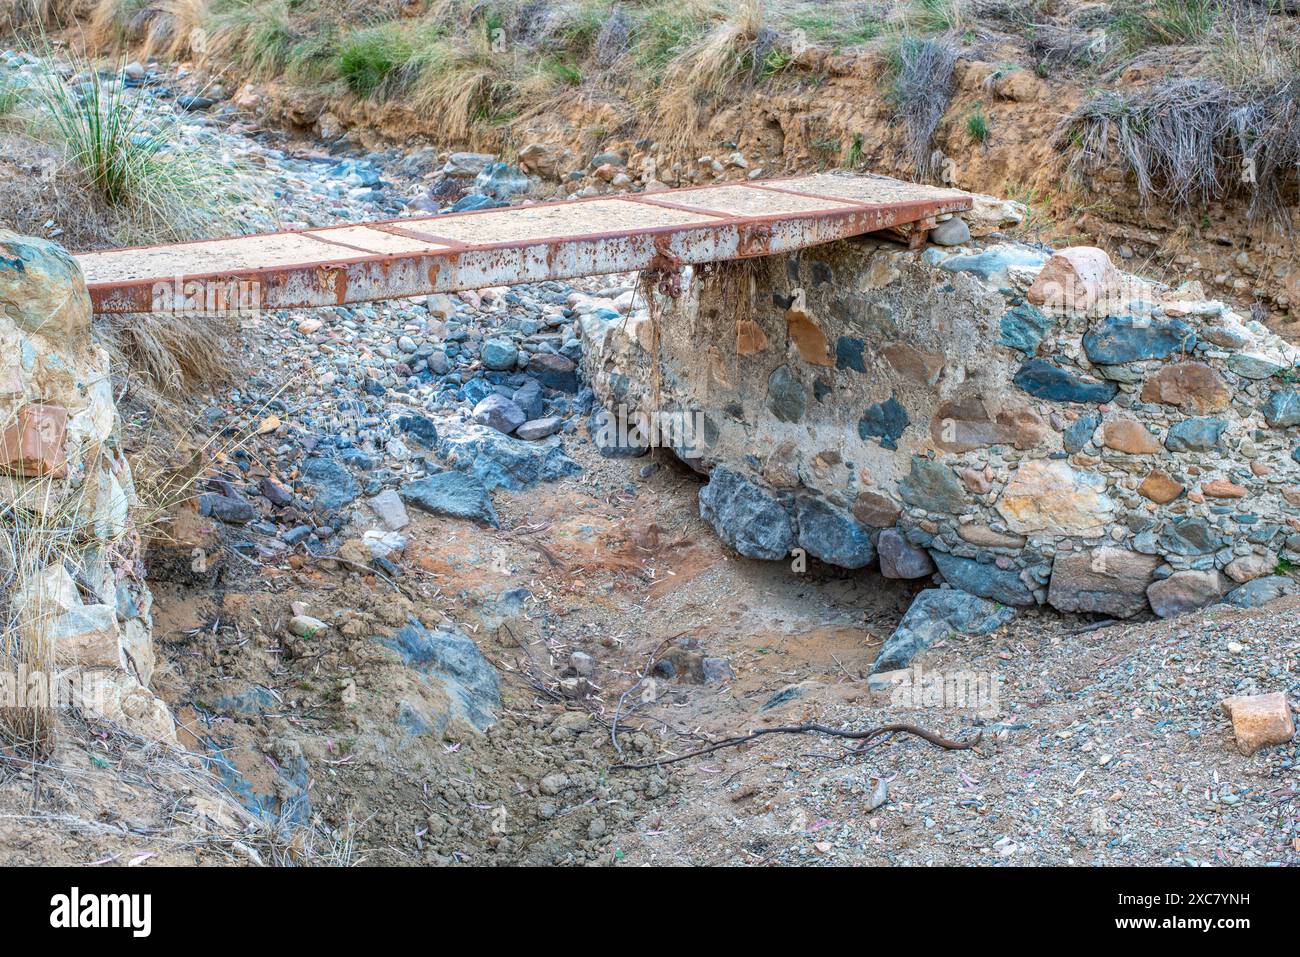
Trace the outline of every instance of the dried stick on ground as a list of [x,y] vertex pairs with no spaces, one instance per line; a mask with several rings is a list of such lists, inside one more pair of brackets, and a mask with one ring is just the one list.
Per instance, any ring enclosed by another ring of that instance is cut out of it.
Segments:
[[975,747],[982,738],[982,732],[970,741],[960,742],[947,739],[920,727],[908,724],[894,724],[875,727],[860,731],[830,727],[813,722],[809,722],[799,725],[762,729],[748,734],[725,739],[703,748],[670,758],[641,763],[613,765],[615,769],[647,769],[671,764],[739,745],[768,734],[820,734],[835,737],[867,741],[889,734],[900,733],[911,734],[945,750],[966,750]]

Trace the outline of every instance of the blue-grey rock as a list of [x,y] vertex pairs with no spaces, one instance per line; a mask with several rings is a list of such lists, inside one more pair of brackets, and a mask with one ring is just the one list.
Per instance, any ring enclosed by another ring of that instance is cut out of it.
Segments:
[[643,435],[639,426],[635,420],[630,420],[602,408],[594,412],[588,421],[588,431],[599,453],[605,458],[630,458],[643,456],[650,451],[649,437]]
[[836,342],[836,368],[840,370],[850,370],[861,373],[866,372],[863,354],[865,346],[864,340],[850,337],[839,337]]
[[804,415],[807,398],[806,389],[795,373],[787,365],[782,365],[773,371],[769,377],[767,404],[772,413],[781,421],[793,423],[800,421]]
[[451,212],[466,212],[479,210],[499,208],[507,204],[483,193],[470,193],[457,200],[451,207]]
[[311,504],[315,509],[332,510],[339,509],[355,500],[361,492],[359,484],[349,470],[331,455],[309,455],[304,460],[301,468],[299,482],[310,492]]
[[1068,426],[1063,432],[1063,446],[1066,452],[1073,454],[1082,450],[1088,445],[1101,422],[1101,415],[1094,413],[1090,413],[1081,416]]
[[514,492],[530,489],[543,482],[554,481],[581,473],[581,466],[566,455],[560,444],[526,442],[507,436],[496,430],[482,426],[470,426],[457,435],[444,439],[441,449],[448,464],[477,478],[489,492],[501,488]]
[[510,434],[526,421],[525,413],[510,399],[498,393],[492,393],[478,402],[474,408],[472,417],[476,423],[493,428],[503,433]]
[[240,497],[224,495],[212,492],[199,493],[197,504],[201,515],[214,518],[222,522],[232,524],[244,524],[253,521],[257,514],[252,504]]
[[875,559],[875,549],[872,543],[869,529],[857,522],[851,514],[813,496],[801,496],[795,504],[798,530],[797,543],[810,554],[826,563],[850,569],[863,568]]
[[1242,608],[1255,608],[1285,596],[1295,594],[1300,590],[1300,586],[1290,577],[1278,575],[1270,575],[1251,580],[1230,591],[1224,598],[1224,602]]
[[508,371],[514,369],[519,353],[517,346],[511,340],[504,338],[492,338],[485,341],[480,350],[480,357],[484,367],[489,370],[498,371]]
[[432,514],[481,521],[495,528],[499,524],[488,489],[476,477],[459,472],[451,471],[436,474],[404,484],[398,491],[405,502]]
[[418,445],[428,449],[436,448],[438,440],[438,433],[434,421],[418,412],[398,417],[396,424],[401,431]]
[[1169,428],[1164,445],[1173,452],[1204,451],[1217,447],[1221,436],[1228,426],[1224,420],[1210,417],[1195,417],[1177,422]]
[[1256,380],[1265,379],[1285,370],[1286,366],[1266,357],[1253,355],[1246,353],[1233,353],[1226,362],[1229,370],[1245,378]]
[[1162,553],[1183,556],[1209,555],[1228,544],[1228,538],[1203,519],[1198,517],[1184,517],[1171,522],[1160,531],[1157,541]]
[[1010,622],[1015,616],[1014,610],[956,589],[925,589],[917,595],[900,623],[884,644],[871,669],[873,674],[906,668],[917,654],[939,641],[956,634],[971,636],[987,635]]
[[931,554],[940,572],[949,584],[964,591],[1008,605],[1027,606],[1035,604],[1033,592],[1022,580],[1019,572],[1016,568],[1002,569],[992,562],[984,563],[935,550]]
[[1045,360],[1034,358],[1024,363],[1014,378],[1015,385],[1031,395],[1049,400],[1085,403],[1105,403],[1113,399],[1119,388],[1114,382],[1089,381],[1076,374],[1053,365]]
[[1043,312],[1027,302],[1022,302],[1005,312],[999,323],[999,340],[1002,345],[1016,349],[1028,355],[1033,355],[1044,337],[1056,322],[1055,317]]
[[1146,359],[1165,359],[1177,352],[1192,352],[1197,342],[1197,336],[1189,324],[1177,319],[1137,319],[1131,316],[1106,317],[1083,336],[1082,343],[1089,360],[1097,365],[1115,365]]
[[1041,266],[1046,260],[1046,254],[1016,246],[1000,245],[972,255],[956,255],[939,262],[940,268],[952,272],[969,272],[1000,288],[1007,288],[1010,284],[1008,266]]
[[1300,391],[1292,388],[1272,392],[1262,409],[1266,421],[1271,428],[1286,428],[1300,424]]
[[573,394],[578,392],[578,378],[576,362],[565,356],[548,352],[540,352],[530,356],[526,374],[535,378],[543,387]]
[[506,200],[518,194],[526,192],[530,186],[529,178],[518,168],[503,162],[494,162],[485,166],[475,179],[474,190],[500,200]]
[[858,424],[858,434],[864,440],[870,437],[880,438],[883,449],[897,450],[897,441],[911,422],[906,411],[892,394],[888,400],[868,406]]
[[771,494],[733,471],[719,466],[710,473],[708,484],[699,493],[700,515],[710,523],[723,541],[742,555],[753,558],[778,560],[788,556],[795,541],[794,527],[786,510]]
[[471,638],[455,628],[446,625],[430,630],[412,619],[390,637],[379,637],[377,641],[398,653],[404,664],[416,670],[441,687],[451,704],[450,715],[462,718],[482,732],[494,724],[501,705],[498,674]]
[[933,512],[960,513],[965,509],[968,503],[965,491],[949,467],[939,462],[920,456],[912,456],[909,475],[898,484],[899,495],[907,504]]
[[541,385],[534,379],[530,379],[513,393],[513,400],[525,414],[528,420],[540,419],[545,415],[545,409]]

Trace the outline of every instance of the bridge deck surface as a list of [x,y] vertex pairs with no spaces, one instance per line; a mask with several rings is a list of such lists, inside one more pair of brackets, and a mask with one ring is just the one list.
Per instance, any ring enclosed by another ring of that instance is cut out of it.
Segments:
[[738,259],[783,252],[904,225],[928,230],[937,215],[970,209],[971,198],[961,191],[917,185],[875,175],[823,173],[782,180],[758,181],[585,199],[222,239],[78,254],[97,312],[212,311],[215,303],[231,308],[232,296],[263,309],[327,306],[432,293]]

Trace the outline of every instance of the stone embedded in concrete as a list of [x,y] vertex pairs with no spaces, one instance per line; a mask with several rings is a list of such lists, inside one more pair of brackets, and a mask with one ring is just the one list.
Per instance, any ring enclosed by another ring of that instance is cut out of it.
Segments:
[[1101,424],[1102,418],[1098,413],[1089,413],[1080,416],[1064,430],[1062,439],[1064,450],[1069,453],[1076,453],[1082,450],[1090,443],[1097,428]]
[[884,644],[871,669],[872,675],[907,667],[916,655],[930,646],[955,634],[982,636],[992,633],[1012,620],[1015,614],[1013,610],[956,589],[926,589],[918,594],[897,627]]
[[932,512],[961,513],[969,506],[968,497],[949,466],[928,458],[913,455],[909,475],[898,484],[899,496],[909,505]]
[[786,557],[795,543],[795,531],[788,512],[770,493],[731,470],[723,467],[716,467],[711,471],[708,483],[699,493],[701,516],[712,525],[724,542],[744,556],[758,559],[777,560]]
[[737,355],[744,357],[756,355],[764,351],[768,346],[769,342],[768,338],[759,325],[752,320],[743,318],[736,321],[736,349]]
[[1176,519],[1165,526],[1159,535],[1158,544],[1164,553],[1182,556],[1192,556],[1212,553],[1225,545],[1227,538],[1203,518],[1193,516]]
[[1105,479],[1096,473],[1078,471],[1063,461],[1030,460],[1022,462],[1012,475],[996,504],[997,509],[1012,530],[1024,534],[1047,532],[1091,538],[1106,534],[1114,517],[1115,504],[1107,494]]
[[1227,365],[1229,370],[1245,378],[1255,380],[1261,380],[1269,378],[1287,369],[1287,365],[1268,355],[1254,355],[1249,353],[1239,352],[1228,357]]
[[1158,504],[1166,504],[1178,498],[1185,490],[1183,485],[1163,470],[1153,469],[1145,478],[1138,489],[1139,494]]
[[897,450],[897,442],[910,423],[907,412],[892,394],[888,400],[868,406],[858,424],[858,432],[861,439],[878,438],[882,447],[891,450]]
[[823,366],[832,365],[828,340],[815,318],[805,310],[796,306],[786,311],[787,330],[790,339],[802,360],[811,364]]
[[905,342],[893,342],[881,348],[880,354],[904,382],[928,388],[934,386],[943,371],[944,363],[944,356],[923,351]]
[[1186,570],[1175,572],[1167,578],[1155,582],[1147,588],[1147,597],[1152,608],[1159,617],[1166,618],[1188,613],[1217,602],[1228,590],[1227,580],[1217,570],[1207,571]]
[[896,528],[886,528],[880,532],[876,542],[876,548],[879,555],[881,574],[887,578],[908,580],[927,577],[935,572],[935,565],[926,551],[909,543],[902,531]]
[[1226,383],[1218,372],[1210,366],[1199,362],[1182,362],[1162,367],[1145,380],[1141,392],[1142,401],[1176,406],[1186,411],[1200,414],[1225,411],[1230,404],[1231,394]]
[[1027,541],[1024,536],[998,531],[983,523],[973,522],[958,526],[958,536],[964,541],[981,547],[1009,551],[1018,551],[1024,548]]
[[866,372],[864,357],[865,341],[859,338],[840,336],[836,341],[836,348],[835,365],[838,370],[849,370],[865,374]]
[[1222,478],[1204,482],[1201,486],[1201,493],[1208,498],[1221,499],[1238,499],[1243,498],[1250,492],[1247,488]]
[[1041,341],[1056,322],[1056,317],[1045,313],[1028,303],[1022,301],[1005,312],[999,322],[999,342],[1003,345],[1017,350],[1031,356],[1036,352]]
[[1026,293],[1026,298],[1031,304],[1069,311],[1090,311],[1118,295],[1123,279],[1105,251],[1096,247],[1080,246],[1063,249],[1050,257]]
[[1159,557],[1139,554],[1125,549],[1104,546],[1084,552],[1060,552],[1054,558],[1047,602],[1060,611],[1104,614],[1119,618],[1130,618],[1145,611],[1149,608],[1146,592],[1160,563]]
[[1271,393],[1262,410],[1265,420],[1270,427],[1277,428],[1287,428],[1300,424],[1300,391],[1292,388],[1281,390],[1276,390]]
[[1223,433],[1227,428],[1227,422],[1221,419],[1209,417],[1196,417],[1178,422],[1170,427],[1165,440],[1165,447],[1174,452],[1202,452],[1216,448]]
[[1106,447],[1124,453],[1136,455],[1156,454],[1161,448],[1160,439],[1149,431],[1146,425],[1136,420],[1127,418],[1118,418],[1105,421],[1103,425],[1103,442]]
[[804,417],[807,400],[807,390],[798,377],[788,366],[782,365],[773,371],[768,380],[768,408],[779,420],[790,423],[797,423]]
[[880,493],[867,490],[858,493],[852,507],[853,516],[861,523],[876,528],[889,528],[897,522],[902,509],[890,498]]
[[854,519],[852,515],[818,498],[803,495],[796,502],[797,544],[811,555],[825,562],[841,567],[853,569],[865,567],[873,561],[876,554],[868,529]]
[[1014,377],[1014,384],[1024,391],[1039,398],[1058,401],[1101,404],[1113,399],[1119,388],[1114,382],[1089,381],[1074,373],[1061,368],[1041,359],[1031,359],[1022,365]]
[[1265,747],[1289,744],[1297,732],[1285,692],[1274,693],[1231,697],[1223,700],[1221,706],[1232,722],[1234,735],[1239,752],[1248,756]]
[[1164,320],[1121,316],[1104,318],[1083,336],[1082,343],[1088,359],[1095,364],[1108,366],[1149,359],[1164,359],[1174,354],[1192,352],[1198,340],[1191,326],[1181,320],[1173,319]]
[[981,597],[995,600],[1007,605],[1028,606],[1035,604],[1033,592],[1023,580],[1017,568],[1002,568],[993,562],[981,562],[974,559],[963,558],[935,550],[930,554],[944,579],[954,587]]
[[67,472],[64,442],[66,433],[67,409],[60,405],[36,403],[27,403],[19,408],[15,418],[0,434],[0,471],[24,477],[65,477]]

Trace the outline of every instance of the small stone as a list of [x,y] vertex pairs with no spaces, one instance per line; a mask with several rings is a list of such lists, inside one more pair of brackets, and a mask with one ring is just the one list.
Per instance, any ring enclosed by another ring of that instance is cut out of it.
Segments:
[[1176,406],[1190,412],[1203,414],[1224,411],[1231,401],[1231,393],[1219,373],[1210,366],[1195,362],[1183,362],[1163,367],[1145,381],[1141,393],[1142,401]]
[[292,635],[304,638],[311,638],[327,629],[328,625],[319,619],[306,615],[297,615],[290,619],[288,629]]
[[1142,423],[1132,419],[1108,419],[1103,425],[1103,441],[1106,447],[1129,454],[1138,455],[1155,454],[1161,447],[1159,439]]
[[495,338],[484,341],[480,354],[484,367],[490,370],[499,371],[508,371],[514,368],[518,355],[518,349],[512,341],[502,338]]
[[525,422],[525,413],[510,399],[497,393],[491,393],[478,402],[473,411],[472,417],[476,423],[490,427],[509,435]]
[[1184,492],[1184,486],[1162,470],[1156,469],[1149,473],[1138,488],[1139,494],[1158,504],[1166,504],[1178,498]]
[[1289,743],[1295,735],[1295,726],[1285,693],[1276,693],[1229,697],[1221,702],[1221,706],[1232,722],[1234,734],[1239,752],[1248,756],[1265,747]]
[[1276,555],[1252,553],[1235,559],[1224,567],[1224,573],[1235,582],[1243,583],[1272,574],[1277,565]]
[[368,500],[367,504],[381,522],[391,531],[399,531],[410,524],[410,518],[398,492],[392,489],[386,489]]
[[524,422],[515,430],[515,434],[518,438],[531,441],[539,440],[557,433],[563,426],[564,420],[558,416],[550,416]]
[[1217,479],[1201,484],[1201,490],[1204,495],[1211,498],[1226,499],[1237,499],[1245,497],[1248,493],[1248,489],[1225,479]]
[[962,218],[956,216],[939,224],[930,230],[928,238],[930,242],[944,246],[956,246],[968,242],[971,237],[969,226]]
[[926,551],[911,544],[898,528],[888,528],[881,531],[877,539],[876,546],[879,557],[881,573],[885,578],[900,579],[914,579],[927,577],[934,573],[935,567],[933,562]]
[[731,666],[726,658],[716,657],[703,657],[701,664],[702,672],[705,683],[713,684],[726,682],[734,678]]
[[1221,419],[1205,417],[1196,417],[1177,422],[1169,429],[1165,441],[1166,448],[1173,452],[1208,451],[1218,446],[1220,438],[1227,427],[1227,423]]

